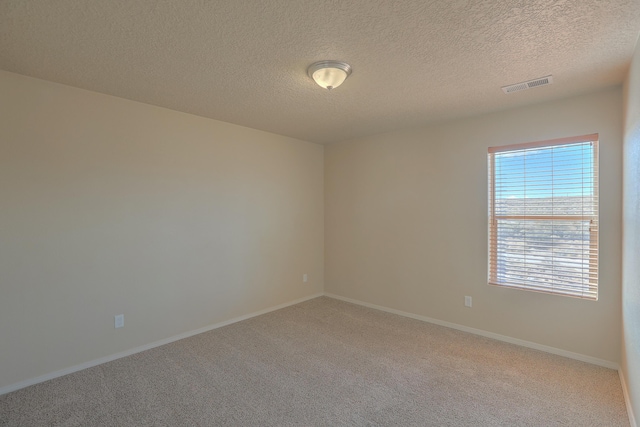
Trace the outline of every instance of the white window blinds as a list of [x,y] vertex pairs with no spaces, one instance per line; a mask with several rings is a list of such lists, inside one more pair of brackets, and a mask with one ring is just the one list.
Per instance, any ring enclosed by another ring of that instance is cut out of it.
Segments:
[[579,137],[489,148],[488,159],[489,183],[489,284],[598,300],[598,134]]

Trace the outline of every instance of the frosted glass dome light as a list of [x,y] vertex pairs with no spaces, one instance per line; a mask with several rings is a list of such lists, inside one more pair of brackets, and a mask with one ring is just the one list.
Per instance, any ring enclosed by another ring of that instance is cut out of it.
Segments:
[[331,61],[320,61],[311,65],[308,70],[308,75],[320,86],[326,89],[331,90],[341,85],[352,72],[351,66],[343,62]]

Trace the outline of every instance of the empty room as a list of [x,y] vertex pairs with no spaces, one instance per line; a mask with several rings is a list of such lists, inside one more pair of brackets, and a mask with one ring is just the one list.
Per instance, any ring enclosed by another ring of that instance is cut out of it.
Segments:
[[1,0],[0,5],[0,426],[635,426],[640,407],[640,1],[634,0],[502,0],[198,1]]

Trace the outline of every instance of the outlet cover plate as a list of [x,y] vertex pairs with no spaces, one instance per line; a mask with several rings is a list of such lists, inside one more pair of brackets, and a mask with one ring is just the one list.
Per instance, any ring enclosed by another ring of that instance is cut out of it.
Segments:
[[115,328],[120,328],[124,327],[124,315],[122,314],[118,315],[115,315],[114,318],[114,324]]

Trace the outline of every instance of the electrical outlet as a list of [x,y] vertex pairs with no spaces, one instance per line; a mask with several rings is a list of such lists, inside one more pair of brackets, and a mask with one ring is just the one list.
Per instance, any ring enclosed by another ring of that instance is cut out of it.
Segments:
[[306,274],[303,274],[303,282],[306,283],[308,282],[308,274],[304,273]]
[[115,324],[115,328],[120,328],[124,327],[124,316],[125,315],[122,314],[114,316]]
[[465,296],[465,307],[472,307],[472,297],[470,296]]

